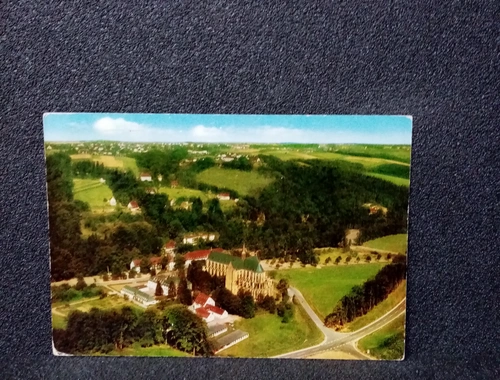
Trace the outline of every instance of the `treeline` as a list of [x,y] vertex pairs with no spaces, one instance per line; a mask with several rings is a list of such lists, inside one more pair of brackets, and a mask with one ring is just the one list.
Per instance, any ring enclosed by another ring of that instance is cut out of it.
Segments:
[[88,178],[95,179],[100,178],[104,176],[108,173],[108,169],[105,168],[104,164],[98,162],[87,160],[79,160],[72,163],[73,175],[79,178]]
[[243,171],[250,171],[254,168],[252,164],[248,158],[241,156],[243,157],[236,158],[229,162],[225,162],[221,164],[223,168],[240,170]]
[[166,178],[175,173],[179,170],[179,163],[188,157],[188,150],[184,147],[176,147],[166,151],[155,149],[142,153],[138,153],[132,156],[136,159],[137,166],[148,170],[154,178],[160,174]]
[[399,255],[393,258],[393,262],[383,267],[373,279],[368,280],[360,286],[356,286],[351,289],[350,293],[344,296],[335,306],[332,312],[324,318],[326,327],[340,328],[345,324],[352,321],[356,318],[364,315],[372,309],[378,304],[387,298],[390,293],[406,278],[406,256]]
[[410,166],[406,165],[392,164],[381,164],[383,165],[379,165],[374,168],[370,170],[371,172],[383,174],[401,178],[408,179],[409,179],[410,173]]
[[114,350],[120,351],[138,341],[142,347],[165,344],[171,347],[196,356],[211,356],[214,351],[213,344],[209,341],[206,323],[183,305],[173,305],[162,310],[155,308],[150,308],[144,311],[126,306],[119,309],[104,309],[93,308],[88,313],[76,310],[71,312],[68,316],[68,321],[66,329],[53,329],[54,344],[57,350],[66,353],[73,354],[108,353]]
[[67,284],[63,284],[59,286],[51,286],[51,303],[62,302],[66,302],[75,301],[82,298],[101,297],[106,294],[102,288],[98,287],[94,284],[87,285],[84,280],[80,277],[76,285],[72,287]]

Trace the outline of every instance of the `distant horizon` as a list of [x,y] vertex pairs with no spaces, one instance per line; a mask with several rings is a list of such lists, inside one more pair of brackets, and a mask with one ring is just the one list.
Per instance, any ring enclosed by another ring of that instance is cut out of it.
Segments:
[[412,132],[412,117],[400,115],[257,115],[173,114],[121,114],[89,113],[46,113],[43,118],[45,142],[62,143],[101,141],[129,143],[157,144],[166,143],[177,144],[181,143],[218,144],[321,144],[411,145]]

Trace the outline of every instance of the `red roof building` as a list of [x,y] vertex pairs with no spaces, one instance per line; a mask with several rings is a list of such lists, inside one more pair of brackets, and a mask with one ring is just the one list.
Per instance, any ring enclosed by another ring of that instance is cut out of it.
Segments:
[[130,203],[129,201],[128,208],[131,209],[139,209],[139,206],[137,202],[135,201],[131,201]]
[[212,312],[221,316],[225,313],[225,310],[215,306],[208,304],[203,307],[210,312]]
[[205,319],[209,317],[210,315],[209,311],[202,307],[198,308],[196,310],[197,315]]
[[203,293],[199,293],[199,294],[196,298],[194,302],[195,304],[202,305],[202,307],[204,307],[210,297],[210,296],[207,295]]
[[172,249],[176,247],[176,244],[174,240],[171,240],[165,244],[164,248],[167,249]]
[[213,248],[215,249],[201,250],[193,251],[186,254],[184,257],[186,261],[206,260],[211,252],[221,252],[225,251],[221,248]]
[[134,265],[135,266],[137,267],[140,266],[141,260],[139,259],[135,259],[132,261]]
[[151,257],[150,259],[150,263],[154,265],[158,265],[161,264],[162,258],[163,257]]

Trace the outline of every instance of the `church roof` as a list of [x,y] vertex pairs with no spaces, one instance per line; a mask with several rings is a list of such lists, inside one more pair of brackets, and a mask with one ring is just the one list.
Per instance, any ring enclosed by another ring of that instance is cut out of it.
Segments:
[[212,251],[208,257],[209,260],[228,265],[230,262],[234,268],[238,270],[247,270],[259,273],[265,272],[264,271],[257,257],[253,256],[244,259],[224,253],[220,252],[214,252]]

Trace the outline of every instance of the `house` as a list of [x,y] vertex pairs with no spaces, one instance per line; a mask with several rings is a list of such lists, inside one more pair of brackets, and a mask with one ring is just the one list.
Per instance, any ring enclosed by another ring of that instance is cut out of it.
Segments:
[[153,188],[147,188],[146,191],[147,194],[155,194],[156,192],[157,191]]
[[160,173],[157,177],[158,181],[161,182],[162,182],[163,177]]
[[186,268],[190,265],[192,261],[196,261],[207,260],[211,252],[223,252],[225,251],[221,248],[213,248],[215,249],[198,250],[189,252],[184,255],[185,262],[185,266]]
[[134,270],[138,273],[140,273],[140,268],[141,260],[139,259],[133,259],[130,265],[130,270],[136,269]]
[[107,181],[105,179],[101,178],[100,178],[99,182],[102,184],[103,184]]
[[231,198],[230,199],[230,194],[228,193],[219,193],[217,196],[218,199],[221,200],[230,200]]
[[127,207],[132,213],[137,212],[141,209],[136,201],[131,201],[127,206]]
[[115,198],[113,197],[109,200],[109,204],[112,206],[116,206],[117,203]]
[[172,180],[171,183],[171,188],[175,188],[179,186],[179,184],[177,180]]
[[216,237],[215,233],[195,233],[193,234],[188,234],[184,235],[183,239],[183,243],[186,244],[196,244],[199,239],[201,239],[207,241],[214,241]]
[[156,256],[158,257],[151,257],[150,260],[150,268],[151,272],[153,270],[156,272],[158,272],[162,270],[162,257]]
[[205,309],[209,311],[212,315],[213,314],[215,319],[222,319],[228,317],[228,312],[225,310],[216,306],[215,306],[208,304],[205,307]]
[[175,241],[171,240],[164,245],[164,250],[165,254],[169,255],[173,255],[176,247],[176,245]]
[[140,174],[140,180],[143,181],[152,181],[152,177],[151,174],[147,173],[146,174],[145,172]]
[[195,313],[201,318],[205,320],[206,323],[211,322],[214,320],[214,316],[209,311],[202,307],[195,309]]
[[127,285],[125,286],[124,286],[120,292],[123,296],[128,296],[129,298],[146,306],[154,305],[155,304],[159,302],[152,296],[136,288]]
[[232,157],[222,157],[222,161],[225,162],[231,162],[235,159]]
[[199,293],[197,297],[195,299],[192,305],[192,308],[195,309],[201,308],[206,306],[207,305],[215,306],[215,301],[209,296],[203,293]]

